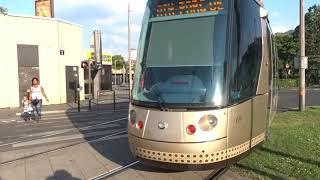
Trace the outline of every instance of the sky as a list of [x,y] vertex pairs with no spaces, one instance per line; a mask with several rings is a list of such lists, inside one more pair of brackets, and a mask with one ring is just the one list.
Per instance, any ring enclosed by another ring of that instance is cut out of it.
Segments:
[[[127,57],[127,5],[128,1],[131,1],[132,11],[132,48],[137,48],[142,18],[143,16],[145,4],[147,0],[55,0],[55,17],[78,24],[83,25],[84,29],[84,47],[88,49],[90,36],[93,30],[102,30],[102,39],[104,51],[114,54],[120,54],[125,57]],[[273,32],[285,32],[295,28],[299,22],[299,0],[264,0],[265,8],[267,9]],[[9,14],[25,15],[32,16],[35,14],[34,9],[35,0],[0,0],[0,5],[7,8]],[[305,10],[315,4],[320,4],[320,0],[305,0]]]

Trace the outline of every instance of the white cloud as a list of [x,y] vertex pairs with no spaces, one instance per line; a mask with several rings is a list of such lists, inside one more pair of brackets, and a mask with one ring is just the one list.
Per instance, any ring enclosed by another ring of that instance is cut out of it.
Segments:
[[138,13],[143,13],[144,11],[146,0],[56,0],[56,4],[59,9],[59,7],[64,8],[75,8],[89,6],[95,6],[104,8],[106,10],[110,11],[114,13],[120,13],[127,12],[128,2],[130,2],[132,11]]
[[[102,30],[102,35],[103,49],[114,54],[120,54],[126,57],[127,55],[127,46],[128,42],[127,37],[127,32],[128,2],[129,1],[131,2],[132,24],[131,28],[132,34],[132,47],[137,49],[138,43],[139,33],[140,33],[142,17],[144,12],[145,6],[147,0],[57,0],[55,2],[56,7],[55,8],[57,17],[63,19],[80,24],[84,25],[84,44],[85,48],[89,48],[89,40],[92,30]],[[133,53],[133,57],[136,55]]]
[[285,26],[281,25],[279,26],[272,26],[272,29],[274,33],[281,33],[289,31],[289,28]]
[[115,22],[115,18],[113,17],[106,17],[108,18],[98,19],[96,20],[96,24],[99,25],[111,25]]
[[277,11],[274,11],[270,13],[270,16],[274,17],[278,17],[282,14],[281,13]]

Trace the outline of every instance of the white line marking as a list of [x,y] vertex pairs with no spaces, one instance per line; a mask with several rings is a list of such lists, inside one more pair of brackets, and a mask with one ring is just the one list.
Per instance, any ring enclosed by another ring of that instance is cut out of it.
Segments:
[[5,144],[1,144],[0,147],[11,145],[16,144],[22,142],[20,141],[15,141],[17,142],[13,142]]
[[108,138],[112,137],[119,134],[126,133],[127,131],[128,130],[124,130],[110,135],[109,135],[96,139],[88,141],[87,140],[88,143],[101,142],[101,141],[110,140]]
[[[90,111],[86,109],[81,109],[81,112],[76,111],[78,110],[73,110],[67,111],[69,110],[64,110],[48,111],[42,111],[42,114],[66,114],[64,113],[77,114],[84,113],[85,111],[85,113],[89,112],[91,113],[95,113],[95,111]],[[108,112],[109,113],[115,112],[112,110],[107,110],[109,111],[97,112],[96,113],[96,114]],[[128,110],[127,108],[125,109],[117,109],[116,111]],[[20,116],[23,114],[21,113],[16,113],[16,116]]]
[[[46,138],[42,139],[38,139],[30,141],[13,144],[12,147],[14,148],[28,146],[43,144],[51,143],[54,142],[65,141],[77,139],[81,139],[90,137],[89,135],[83,134],[77,134],[73,135],[69,135],[57,137]],[[89,141],[86,142],[98,142],[106,139],[107,138],[112,137],[112,136],[120,134],[119,132],[117,133],[105,136],[104,137]],[[124,132],[124,129],[120,129],[122,133]],[[101,135],[104,134],[108,133],[106,132],[102,132]]]
[[[125,120],[128,118],[127,117],[123,118],[107,122],[98,124],[96,125],[89,126],[81,128],[80,127],[79,130],[85,130],[92,129],[94,127],[98,127],[96,126],[100,127],[102,125],[110,124],[116,122],[123,121],[121,120]],[[11,145],[15,145],[22,142],[23,141],[16,141],[18,142],[14,142],[6,144],[0,145],[0,147],[2,146]],[[78,129],[79,128],[75,128],[75,129],[70,130],[72,129],[69,129],[68,133],[69,132],[73,130]],[[33,135],[29,135],[29,137],[35,136]],[[37,140],[39,140],[38,138]],[[35,141],[34,139],[33,141]]]

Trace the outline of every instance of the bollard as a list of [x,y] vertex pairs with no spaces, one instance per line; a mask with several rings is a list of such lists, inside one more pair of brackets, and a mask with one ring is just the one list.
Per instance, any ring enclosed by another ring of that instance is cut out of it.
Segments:
[[80,92],[78,92],[78,112],[80,112]]
[[99,102],[100,94],[98,90],[96,95],[97,99],[97,111],[100,111],[100,106]]
[[116,107],[116,98],[115,89],[113,92],[113,109],[115,113]]
[[91,99],[89,99],[89,107],[88,108],[90,112],[92,110],[91,103]]

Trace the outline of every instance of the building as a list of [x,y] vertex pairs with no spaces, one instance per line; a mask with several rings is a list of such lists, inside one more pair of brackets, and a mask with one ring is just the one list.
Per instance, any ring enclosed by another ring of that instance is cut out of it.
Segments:
[[[84,59],[83,50],[83,28],[82,26],[56,19],[43,17],[35,17],[8,15],[0,15],[0,34],[1,44],[0,42],[1,56],[0,60],[1,66],[0,75],[2,79],[0,91],[0,108],[20,107],[20,100],[23,95],[27,94],[27,90],[30,86],[32,77],[39,77],[42,86],[43,86],[51,104],[59,104],[69,102],[74,102],[76,88],[84,85],[84,80],[83,71],[80,70],[80,62]],[[84,99],[84,94],[81,90],[80,95],[81,99]]]

